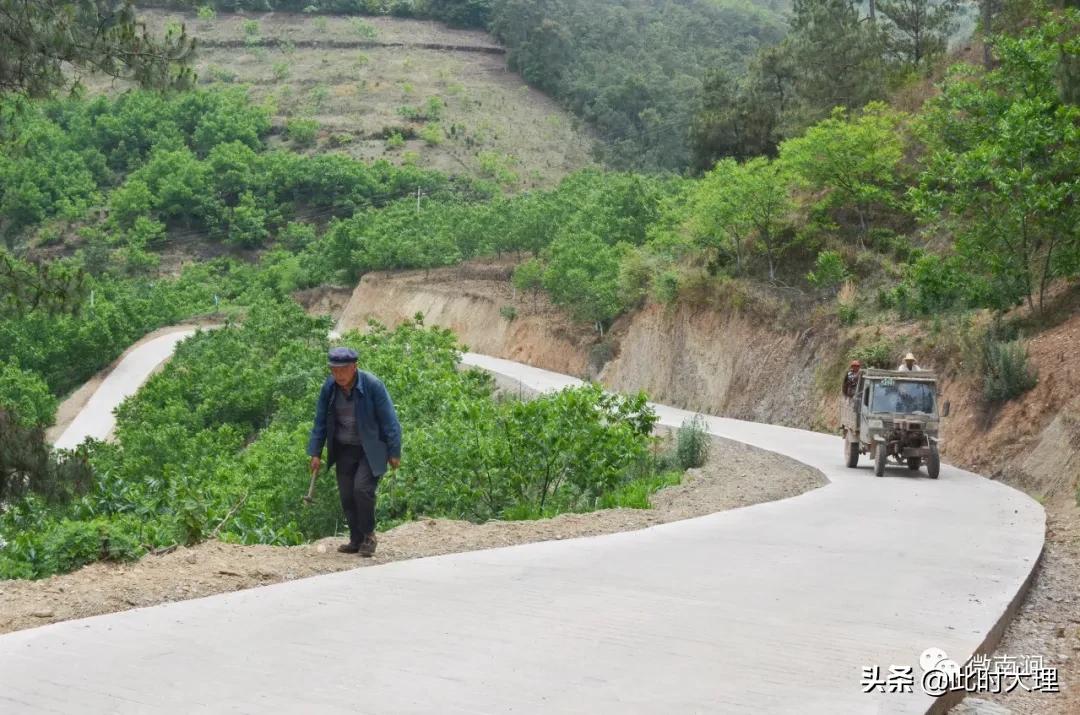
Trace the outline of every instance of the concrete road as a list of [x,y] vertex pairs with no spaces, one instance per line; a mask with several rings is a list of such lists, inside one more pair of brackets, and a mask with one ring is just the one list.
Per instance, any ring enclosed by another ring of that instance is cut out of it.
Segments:
[[[639,531],[406,561],[228,594],[53,625],[0,637],[0,712],[351,713],[823,713],[926,713],[935,701],[921,692],[919,654],[933,645],[963,663],[1000,623],[1036,565],[1043,544],[1044,512],[1036,502],[1003,485],[945,465],[936,482],[897,468],[876,479],[868,465],[854,471],[843,467],[841,440],[825,434],[710,417],[710,432],[794,457],[822,471],[832,483],[800,496]],[[465,361],[512,377],[535,389],[555,389],[576,382],[570,378],[471,354]],[[912,667],[913,693],[863,693],[863,668],[877,667],[886,678],[891,666]],[[690,413],[658,406],[663,423],[677,427]]]
[[114,409],[125,399],[136,392],[158,366],[172,355],[177,343],[195,333],[195,329],[172,332],[150,340],[128,353],[106,378],[90,398],[85,406],[53,445],[57,448],[74,449],[88,437],[103,440],[109,436],[115,424]]

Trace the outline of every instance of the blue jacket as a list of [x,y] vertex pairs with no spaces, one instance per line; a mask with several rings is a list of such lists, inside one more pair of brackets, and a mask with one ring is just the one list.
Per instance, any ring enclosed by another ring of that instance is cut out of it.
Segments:
[[[359,369],[354,389],[357,393],[355,399],[356,419],[360,432],[362,445],[373,475],[377,477],[386,473],[388,458],[395,457],[400,458],[402,431],[393,404],[385,387],[377,377]],[[312,457],[321,455],[324,444],[327,444],[327,466],[332,466],[336,459],[334,448],[334,431],[336,424],[334,413],[334,402],[339,391],[332,376],[327,378],[319,393],[314,422],[310,435],[307,454]]]

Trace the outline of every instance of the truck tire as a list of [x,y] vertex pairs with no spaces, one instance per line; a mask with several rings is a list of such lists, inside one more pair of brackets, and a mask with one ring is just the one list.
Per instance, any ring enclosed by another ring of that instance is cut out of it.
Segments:
[[860,447],[858,441],[848,441],[845,434],[845,448],[846,466],[849,468],[857,468],[860,452]]
[[875,476],[884,477],[886,458],[886,445],[878,443],[875,448],[875,457],[874,470]]
[[919,469],[921,465],[921,459],[918,457],[909,457],[907,460],[907,465],[910,470],[915,471]]
[[939,475],[940,467],[940,458],[938,448],[936,444],[932,444],[931,447],[931,455],[926,459],[927,468],[927,472],[930,478],[937,479]]

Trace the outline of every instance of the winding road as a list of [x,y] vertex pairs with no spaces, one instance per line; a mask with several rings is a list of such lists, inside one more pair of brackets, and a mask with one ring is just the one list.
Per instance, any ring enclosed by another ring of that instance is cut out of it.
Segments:
[[[858,471],[844,468],[840,438],[794,429],[708,416],[709,432],[792,457],[823,472],[831,484],[795,497],[637,531],[398,562],[243,591],[45,626],[0,637],[0,712],[353,713],[474,712],[675,713],[923,713],[940,711],[945,703],[921,692],[919,654],[936,646],[960,663],[996,638],[1022,594],[1041,553],[1046,520],[1041,506],[1017,490],[947,465],[936,482],[897,468],[876,479],[867,463]],[[471,353],[463,361],[544,391],[578,383],[574,378]],[[893,666],[911,666],[916,680],[910,693],[863,693],[863,668],[879,667],[883,679]],[[692,413],[656,404],[662,425],[677,426]]]

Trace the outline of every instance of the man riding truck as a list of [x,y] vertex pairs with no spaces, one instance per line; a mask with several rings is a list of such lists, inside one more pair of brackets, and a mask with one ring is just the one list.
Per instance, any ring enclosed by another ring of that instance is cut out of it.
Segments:
[[358,553],[362,556],[373,556],[376,548],[375,525],[376,489],[388,466],[398,469],[400,462],[402,432],[393,404],[385,387],[374,375],[357,369],[358,354],[348,347],[335,347],[328,352],[330,374],[320,391],[307,451],[312,473],[318,473],[324,442],[327,446],[327,465],[335,465],[340,499],[350,531],[350,541],[337,549],[344,553]]
[[853,360],[850,364],[849,369],[844,378],[842,386],[842,392],[845,397],[850,398],[854,396],[856,391],[862,363],[858,360]]
[[917,371],[921,371],[922,369],[916,362],[915,356],[910,352],[908,352],[903,359],[902,363],[897,367],[897,371],[908,371],[912,372]]

